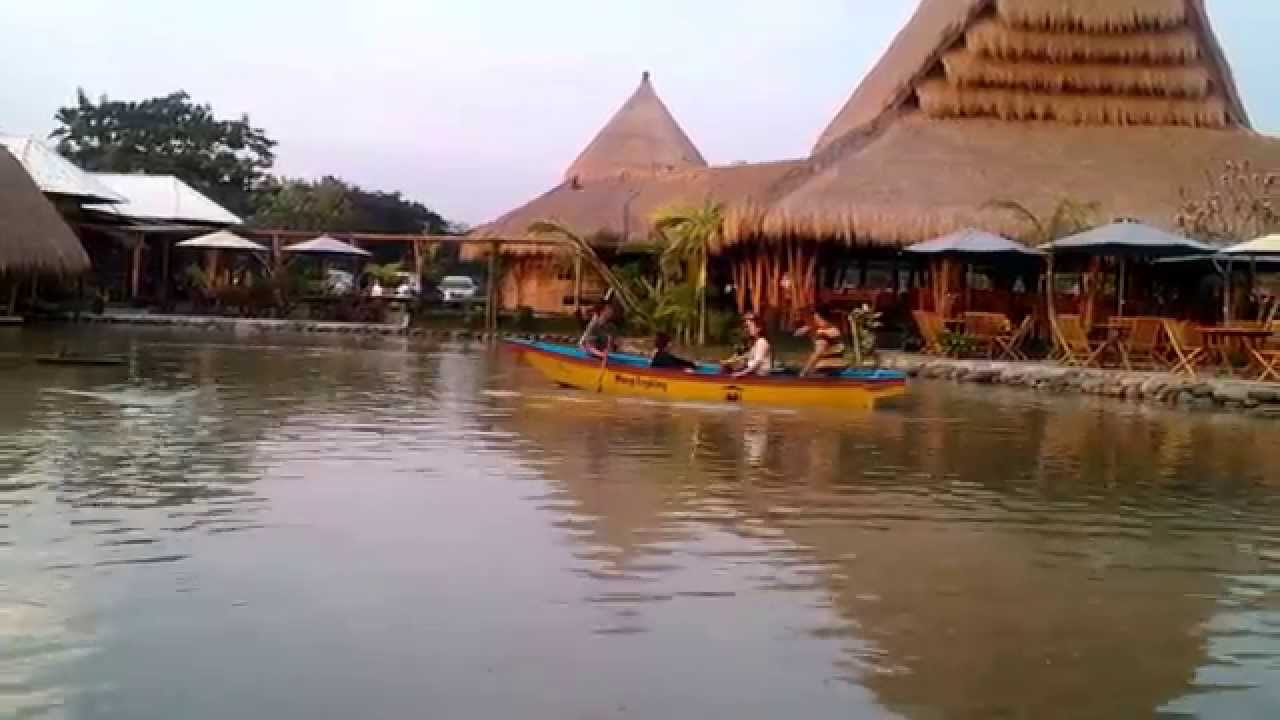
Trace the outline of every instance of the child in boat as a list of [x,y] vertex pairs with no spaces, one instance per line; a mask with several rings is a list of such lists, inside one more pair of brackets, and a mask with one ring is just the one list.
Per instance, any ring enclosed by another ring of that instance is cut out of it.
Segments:
[[670,352],[671,337],[666,333],[658,332],[654,340],[654,352],[651,358],[650,367],[656,369],[677,369],[687,371],[693,371],[697,369],[697,364]]
[[797,336],[809,335],[813,339],[814,349],[799,376],[803,377],[837,375],[850,367],[845,356],[845,349],[842,330],[834,321],[835,315],[825,306],[818,306],[813,311],[809,325],[804,326],[797,330]]
[[749,345],[745,354],[741,354],[729,360],[726,364],[728,369],[737,371],[732,372],[732,376],[736,378],[751,376],[767,376],[772,372],[773,364],[772,348],[766,336],[761,321],[753,315],[749,315],[744,318],[744,325],[747,332]]

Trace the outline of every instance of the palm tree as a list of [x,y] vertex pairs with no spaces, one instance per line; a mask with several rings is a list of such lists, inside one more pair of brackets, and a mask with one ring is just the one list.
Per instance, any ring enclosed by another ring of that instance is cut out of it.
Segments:
[[704,346],[707,339],[707,292],[710,255],[720,248],[724,239],[724,206],[708,199],[700,206],[677,207],[660,211],[654,219],[655,233],[666,242],[663,252],[663,263],[668,266],[678,263],[686,267],[686,279],[692,279],[695,287],[698,319],[697,343]]
[[546,220],[534,222],[529,226],[528,231],[531,235],[558,237],[564,244],[565,250],[573,257],[579,258],[591,269],[597,273],[617,296],[625,311],[629,313],[641,313],[641,307],[628,284],[617,277],[608,264],[603,261],[588,242],[562,223]]
[[1039,215],[1024,205],[1015,201],[999,200],[987,203],[985,207],[1006,211],[1019,217],[1027,226],[1027,230],[1019,237],[1023,242],[1034,247],[1089,229],[1096,224],[1096,216],[1100,207],[1097,202],[1085,203],[1066,198],[1059,200],[1050,215]]

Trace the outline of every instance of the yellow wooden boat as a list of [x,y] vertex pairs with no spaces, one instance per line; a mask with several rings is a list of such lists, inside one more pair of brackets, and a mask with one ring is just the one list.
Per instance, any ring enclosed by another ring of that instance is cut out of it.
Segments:
[[816,406],[861,409],[873,409],[880,401],[905,395],[907,378],[901,373],[884,370],[851,370],[834,377],[808,378],[784,376],[733,378],[720,372],[717,366],[702,366],[696,373],[650,368],[646,357],[617,353],[610,354],[607,362],[590,356],[577,347],[543,342],[509,341],[506,345],[547,378],[560,385],[592,392],[677,401],[789,406]]

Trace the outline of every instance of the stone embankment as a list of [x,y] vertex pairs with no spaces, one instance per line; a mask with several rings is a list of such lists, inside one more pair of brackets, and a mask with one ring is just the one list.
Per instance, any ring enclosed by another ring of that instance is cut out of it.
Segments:
[[1159,373],[1071,368],[1041,363],[1006,363],[977,360],[944,359],[905,354],[888,354],[882,359],[885,367],[902,371],[910,377],[970,384],[1009,386],[1047,393],[1093,395],[1131,402],[1146,403],[1184,409],[1232,411],[1280,419],[1280,384],[1251,383],[1239,380],[1203,377],[1195,378]]
[[80,324],[145,327],[232,333],[240,335],[282,335],[295,334],[425,338],[450,341],[472,341],[515,338],[544,340],[551,342],[577,342],[574,337],[505,332],[489,333],[481,330],[410,327],[393,324],[351,323],[207,316],[152,315],[137,313],[132,314],[83,315],[72,321]]

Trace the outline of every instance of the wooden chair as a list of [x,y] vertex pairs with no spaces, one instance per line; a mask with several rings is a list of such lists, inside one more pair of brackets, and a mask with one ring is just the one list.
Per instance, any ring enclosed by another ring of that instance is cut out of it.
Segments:
[[1197,374],[1197,369],[1203,365],[1207,358],[1207,348],[1198,327],[1191,323],[1166,319],[1161,322],[1168,338],[1173,366],[1171,370],[1173,374],[1186,374],[1194,378]]
[[971,338],[985,353],[989,359],[994,359],[1002,344],[1010,339],[1013,334],[1011,324],[1006,316],[996,313],[969,312],[964,315],[965,334]]
[[1168,365],[1165,359],[1163,338],[1164,334],[1163,323],[1159,318],[1145,317],[1132,318],[1131,329],[1128,340],[1128,350],[1131,364],[1154,369]]
[[1022,322],[1006,341],[1000,341],[1001,347],[1001,354],[998,359],[1002,360],[1025,361],[1030,359],[1023,348],[1033,335],[1035,327],[1035,320],[1033,316],[1027,315]]
[[1085,330],[1080,315],[1059,315],[1054,323],[1054,334],[1058,349],[1058,360],[1066,365],[1080,367],[1096,367],[1099,356],[1106,345],[1092,341]]
[[925,311],[913,311],[912,315],[923,342],[922,350],[925,354],[934,355],[942,355],[946,353],[942,343],[942,337],[944,329],[941,319],[937,314]]

